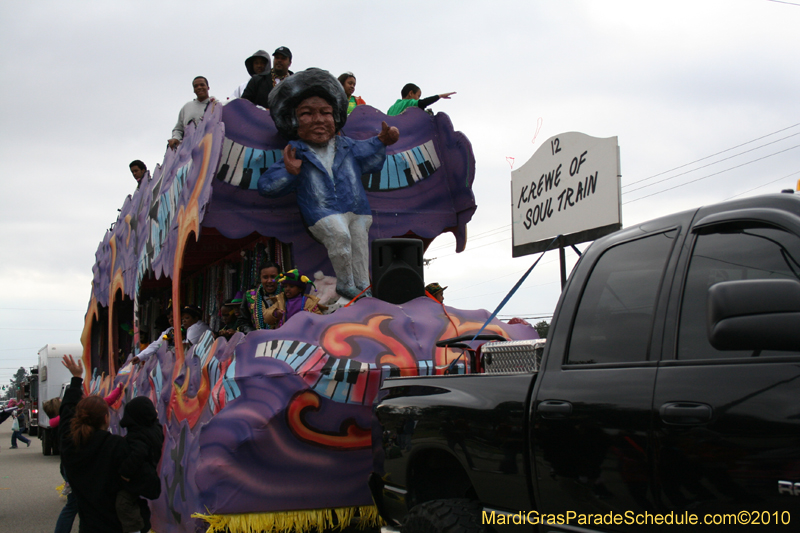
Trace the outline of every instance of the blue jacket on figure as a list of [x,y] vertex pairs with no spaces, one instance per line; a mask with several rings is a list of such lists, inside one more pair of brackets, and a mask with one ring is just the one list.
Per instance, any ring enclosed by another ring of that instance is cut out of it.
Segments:
[[289,143],[296,151],[295,157],[303,162],[299,174],[295,176],[288,172],[282,159],[273,164],[258,180],[258,191],[262,196],[271,197],[282,196],[294,190],[297,194],[297,200],[302,216],[309,227],[328,215],[351,212],[358,215],[371,215],[371,210],[361,179],[362,174],[380,172],[386,159],[386,148],[377,136],[361,141],[342,136],[335,136],[335,155],[332,169],[333,179],[329,176],[323,165],[306,143],[301,140],[294,140]]

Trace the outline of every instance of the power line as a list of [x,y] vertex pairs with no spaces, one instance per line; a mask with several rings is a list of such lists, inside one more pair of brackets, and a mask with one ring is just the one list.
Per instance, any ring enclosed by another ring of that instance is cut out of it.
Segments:
[[749,161],[733,167],[692,180],[666,189],[625,202],[623,204],[631,203],[671,190],[715,176],[725,172],[751,164],[788,151],[800,147],[800,145],[796,145],[791,147],[760,158]]
[[627,186],[633,185],[668,173],[716,156],[757,141],[787,130],[800,126],[800,122],[793,125],[773,132],[732,147],[696,160],[653,175],[649,177],[645,178],[626,184],[623,188]]
[[[495,234],[506,230],[511,227],[511,224],[507,224],[507,225],[489,230],[482,233],[477,234],[473,236],[468,236],[469,241],[473,241],[482,239]],[[439,250],[448,249],[450,248],[450,245],[441,245],[429,249],[425,252],[434,252]]]
[[[800,132],[793,134],[742,152],[733,155],[707,164],[657,181],[622,193],[625,194],[633,192],[665,182],[673,179],[722,162],[762,148],[800,134]],[[629,184],[621,187],[624,188],[622,189],[633,184]]]
[[800,174],[800,170],[787,175],[754,188],[732,196],[725,199],[726,201],[748,193],[758,189],[766,186],[783,180],[797,174]]
[[[500,294],[507,294],[507,291],[500,291],[498,292],[490,293],[478,295],[474,295],[457,298],[448,298],[448,301],[457,301],[464,300],[470,298],[478,298],[492,296]],[[552,285],[558,283],[560,284],[560,281],[552,281],[554,282],[549,282],[531,286],[527,287],[520,287],[519,292],[523,290],[528,290],[548,285]]]
[[796,6],[800,6],[800,4],[781,0],[766,0],[768,1],[790,5]]
[[[485,281],[474,283],[465,288],[459,289],[454,289],[449,292],[451,294],[461,292],[465,290],[471,290],[475,287],[488,283],[495,283],[497,280],[512,276],[518,276],[525,272],[527,269],[526,267],[525,269],[504,275],[495,277],[491,279]],[[543,261],[540,265],[552,264],[557,260],[554,258],[547,261]]]

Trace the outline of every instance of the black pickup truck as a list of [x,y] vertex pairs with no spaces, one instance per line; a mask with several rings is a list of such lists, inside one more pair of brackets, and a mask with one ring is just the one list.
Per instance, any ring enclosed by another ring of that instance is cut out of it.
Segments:
[[[591,244],[575,267],[558,302],[540,363],[531,353],[531,367],[520,371],[387,379],[375,410],[374,471],[369,483],[376,505],[388,524],[405,532],[533,531],[550,532],[712,530],[742,531],[745,523],[764,531],[792,531],[800,526],[800,196],[782,194],[732,201],[675,214],[618,231]],[[483,345],[485,358],[493,344]]]

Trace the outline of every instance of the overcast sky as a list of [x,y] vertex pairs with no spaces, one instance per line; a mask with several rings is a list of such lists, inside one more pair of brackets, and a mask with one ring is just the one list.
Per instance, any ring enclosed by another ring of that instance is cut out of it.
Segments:
[[[417,83],[426,95],[457,90],[452,99],[434,104],[432,110],[446,112],[472,142],[477,162],[474,190],[479,208],[469,227],[468,251],[455,255],[453,238],[443,235],[431,245],[426,280],[448,285],[445,302],[456,307],[494,309],[538,254],[511,260],[510,169],[520,167],[546,139],[574,130],[596,137],[619,137],[624,227],[661,215],[718,201],[794,188],[800,176],[800,3],[763,0],[617,1],[416,2],[295,1],[291,2],[105,2],[0,2],[0,99],[5,103],[0,124],[0,250],[0,384],[6,384],[18,367],[36,365],[36,351],[47,343],[78,342],[91,289],[91,269],[98,243],[135,185],[127,166],[132,159],[143,159],[151,170],[161,161],[180,107],[193,97],[190,80],[198,74],[208,77],[212,95],[223,99],[248,77],[242,61],[257,50],[288,46],[294,54],[293,71],[319,66],[337,74],[352,70],[358,78],[356,93],[377,109],[387,110],[407,82]],[[551,316],[559,294],[558,253],[550,251],[500,315]]]

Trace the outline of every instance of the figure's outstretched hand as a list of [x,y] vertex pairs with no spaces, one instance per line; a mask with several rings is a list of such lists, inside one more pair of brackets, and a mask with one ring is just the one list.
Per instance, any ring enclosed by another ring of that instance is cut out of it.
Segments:
[[286,169],[290,174],[295,175],[299,175],[302,161],[295,158],[296,151],[291,145],[287,145],[283,151],[283,156]]
[[381,132],[378,135],[378,139],[386,146],[392,145],[398,141],[400,136],[398,128],[394,127],[389,127],[387,123],[383,120]]
[[82,377],[83,373],[83,367],[82,362],[80,359],[76,362],[72,355],[64,355],[62,360],[62,364],[67,368],[74,377]]
[[456,92],[447,92],[449,93],[444,93],[439,95],[440,98],[445,99],[450,99],[450,96],[456,94]]
[[168,140],[168,148],[175,150],[177,147],[181,142],[181,141],[177,139],[172,138]]

